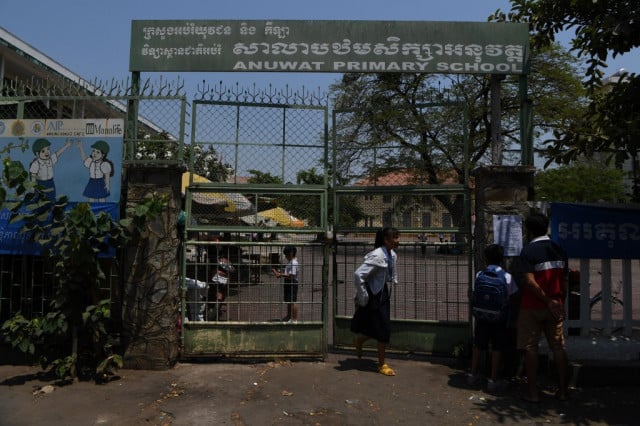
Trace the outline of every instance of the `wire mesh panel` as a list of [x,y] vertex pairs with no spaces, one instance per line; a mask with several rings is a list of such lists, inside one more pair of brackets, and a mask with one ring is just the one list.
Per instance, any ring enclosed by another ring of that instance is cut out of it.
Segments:
[[[262,102],[256,96],[228,101],[220,93],[217,99],[195,101],[192,110],[191,149],[210,152],[222,168],[209,175],[192,162],[183,182],[187,220],[184,247],[184,301],[185,325],[183,329],[184,354],[191,357],[211,354],[240,355],[320,355],[326,352],[326,316],[328,259],[325,237],[327,222],[327,105],[310,105],[304,102]],[[291,269],[285,266],[294,259],[297,264],[296,284],[285,273]],[[293,247],[296,256],[287,255]]]
[[[420,243],[408,242],[401,245],[397,250],[398,258],[397,266],[399,283],[391,290],[391,319],[404,320],[458,322],[468,322],[468,258],[460,253],[443,251],[441,246],[430,243],[424,245]],[[335,310],[337,316],[351,318],[355,310],[354,298],[355,292],[353,272],[361,265],[365,254],[374,248],[371,242],[356,241],[338,242],[337,247],[335,269],[337,294]],[[373,240],[375,235],[363,234],[357,238]],[[409,235],[401,233],[401,240],[408,239]]]
[[[201,240],[187,240],[186,247],[185,290],[186,318],[190,321],[259,323],[281,323],[287,321],[305,323],[323,322],[323,246],[301,236],[280,234],[276,239],[262,242],[253,242],[244,235],[233,233],[219,235],[200,235]],[[283,253],[286,247],[294,247],[297,264],[295,299],[290,302],[296,305],[296,317],[290,317],[286,292],[286,279],[278,275],[284,273],[288,261]]]
[[[130,123],[124,130],[124,161],[142,164],[180,164],[183,160],[186,107],[186,98],[183,93],[182,83],[162,81],[158,82],[144,81],[137,89],[130,81],[122,82],[115,81],[89,83],[85,81],[75,82],[69,81],[52,83],[46,80],[29,80],[27,81],[6,81],[0,99],[0,119],[110,119],[121,118]],[[133,116],[134,120],[128,120],[128,116]]]
[[[133,125],[124,127],[124,161],[143,163],[169,163],[178,164],[182,162],[182,145],[186,105],[186,98],[180,94],[181,85],[164,82],[160,84],[143,83],[140,90],[135,90],[128,82],[96,82],[28,79],[4,81],[0,98],[0,119],[18,120],[35,119],[41,120],[127,118],[130,112],[135,111]],[[19,312],[29,319],[47,313],[55,290],[55,284],[51,267],[41,257],[25,255],[1,255],[0,260],[0,318],[4,320]],[[101,282],[98,298],[112,300],[112,318],[119,319],[121,308],[119,303],[121,295],[120,272],[115,259],[105,258],[99,260],[107,278]],[[11,155],[10,149],[4,154]]]
[[337,241],[334,259],[334,346],[351,346],[350,320],[355,310],[353,272],[362,263],[364,255],[372,249],[376,231],[386,227],[396,227],[400,233],[400,246],[397,251],[399,283],[391,290],[392,348],[396,350],[452,354],[458,347],[467,346],[470,333],[470,317],[468,297],[472,275],[471,254],[471,228],[468,145],[465,130],[465,114],[450,109],[446,103],[421,105],[416,112],[421,118],[433,113],[448,117],[446,127],[435,129],[429,128],[429,120],[422,120],[420,126],[407,125],[409,117],[402,117],[403,111],[334,111],[332,159],[335,170],[333,206],[334,234]]
[[[254,183],[285,184],[299,183],[324,184],[326,177],[324,173],[327,159],[326,134],[326,107],[287,105],[242,104],[211,101],[195,101],[193,106],[194,126],[192,133],[192,145],[214,146],[220,162],[228,167],[230,173],[226,177],[227,182],[245,184],[248,177],[253,177]],[[310,176],[315,181],[307,181]]]

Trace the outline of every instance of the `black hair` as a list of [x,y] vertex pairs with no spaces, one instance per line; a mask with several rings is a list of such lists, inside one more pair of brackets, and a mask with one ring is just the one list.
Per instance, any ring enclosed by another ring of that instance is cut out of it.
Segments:
[[295,246],[289,245],[284,247],[283,252],[285,256],[290,255],[293,257],[295,257],[297,253],[297,250]]
[[524,224],[526,229],[531,235],[531,237],[536,238],[547,234],[549,224],[549,220],[547,216],[543,214],[538,212],[534,212],[529,215],[525,220]]
[[110,177],[113,177],[114,175],[114,163],[105,156],[108,154],[104,154],[103,157],[102,161],[107,162],[110,166]]
[[498,244],[491,244],[486,246],[484,250],[484,256],[487,264],[497,265],[501,265],[503,260],[504,252],[504,247]]
[[398,229],[394,227],[386,227],[377,231],[374,244],[374,248],[378,248],[384,246],[385,238],[389,237],[393,238],[399,235]]

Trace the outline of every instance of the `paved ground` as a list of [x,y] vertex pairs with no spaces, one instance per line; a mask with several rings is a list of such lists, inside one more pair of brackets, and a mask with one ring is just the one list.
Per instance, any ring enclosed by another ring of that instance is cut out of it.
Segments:
[[284,425],[386,425],[397,424],[420,425],[556,424],[597,425],[637,425],[640,400],[637,384],[608,386],[592,384],[572,390],[569,403],[554,400],[551,378],[543,377],[544,399],[538,406],[519,400],[524,385],[514,381],[504,393],[492,394],[466,385],[464,366],[451,359],[405,357],[392,358],[388,361],[397,371],[397,377],[386,377],[376,373],[373,353],[358,361],[350,352],[330,353],[325,361],[281,361],[258,363],[239,363],[219,362],[180,364],[168,371],[145,371],[121,370],[119,379],[104,385],[82,382],[60,387],[30,366],[0,366],[0,424],[5,425]]

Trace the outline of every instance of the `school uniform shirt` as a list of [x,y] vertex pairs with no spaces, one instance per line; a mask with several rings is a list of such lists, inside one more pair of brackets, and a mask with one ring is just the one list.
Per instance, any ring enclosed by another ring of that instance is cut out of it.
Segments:
[[45,181],[50,180],[54,178],[54,174],[53,167],[58,161],[58,156],[54,153],[52,153],[49,159],[43,159],[37,158],[31,163],[30,168],[30,174],[36,175],[36,179],[40,181]]
[[109,162],[100,160],[95,161],[89,156],[84,162],[84,166],[89,169],[89,174],[91,179],[102,179],[106,176],[109,176],[111,173],[111,166]]
[[393,250],[389,253],[385,247],[380,247],[366,254],[363,264],[358,267],[354,272],[354,282],[356,289],[361,289],[367,281],[372,294],[377,294],[383,289],[385,282],[390,282],[397,285],[397,269],[395,266],[397,262],[397,254]]
[[285,278],[285,282],[292,283],[297,283],[298,281],[299,264],[297,258],[293,258],[285,265],[284,274],[288,276]]

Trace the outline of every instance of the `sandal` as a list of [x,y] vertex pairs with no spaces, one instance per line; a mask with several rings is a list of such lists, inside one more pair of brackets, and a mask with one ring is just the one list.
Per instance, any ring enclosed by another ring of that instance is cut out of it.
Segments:
[[384,363],[378,367],[378,372],[386,376],[395,376],[395,372],[394,371],[388,364]]
[[361,359],[362,357],[363,349],[363,342],[361,341],[356,337],[354,340],[355,352],[358,359]]

